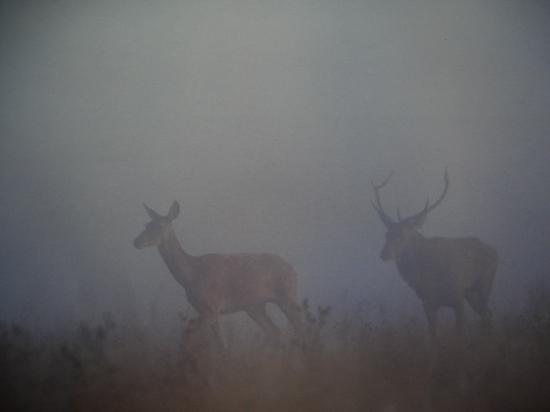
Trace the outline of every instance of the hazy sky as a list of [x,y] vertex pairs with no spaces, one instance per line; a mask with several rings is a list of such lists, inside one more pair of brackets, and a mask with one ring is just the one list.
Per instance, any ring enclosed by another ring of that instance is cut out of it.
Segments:
[[420,306],[415,296],[398,276],[395,266],[378,260],[385,230],[370,206],[372,195],[370,181],[396,171],[385,197],[388,208],[410,214],[422,208],[426,195],[436,196],[442,188],[443,169],[448,166],[452,184],[445,202],[427,218],[424,234],[455,236],[475,235],[497,247],[502,258],[492,302],[502,308],[522,304],[525,289],[535,277],[549,274],[550,200],[550,3],[542,0],[471,0],[149,1],[3,1],[0,6],[0,206],[3,218],[0,255],[0,318],[25,320],[48,327],[110,310],[120,313],[172,313],[188,307],[182,289],[173,281],[155,249],[136,251],[131,244],[147,220],[141,201],[164,213],[175,198],[181,202],[182,212],[174,227],[188,253],[264,251],[282,254],[301,274],[300,295],[343,308],[359,301],[403,311]]

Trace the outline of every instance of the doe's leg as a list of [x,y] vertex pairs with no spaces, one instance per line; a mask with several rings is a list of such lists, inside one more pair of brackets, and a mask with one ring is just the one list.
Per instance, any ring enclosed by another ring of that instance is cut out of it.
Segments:
[[246,312],[252,319],[264,332],[270,341],[274,343],[278,343],[280,336],[280,331],[267,314],[265,304],[261,304],[247,308]]

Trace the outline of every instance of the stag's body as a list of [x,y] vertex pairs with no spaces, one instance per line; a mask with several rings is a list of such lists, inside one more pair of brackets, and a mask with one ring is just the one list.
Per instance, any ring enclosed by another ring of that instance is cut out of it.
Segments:
[[448,188],[448,177],[446,172],[445,177],[445,188],[439,199],[430,206],[428,200],[424,209],[417,214],[402,220],[398,211],[398,221],[394,221],[384,212],[378,192],[387,182],[389,178],[381,185],[375,186],[376,199],[375,208],[388,230],[384,247],[380,255],[383,260],[395,260],[400,275],[415,292],[423,304],[432,336],[436,335],[437,312],[440,307],[449,307],[454,310],[458,333],[461,337],[464,323],[464,302],[465,300],[486,324],[490,324],[492,316],[488,304],[498,261],[497,253],[491,246],[474,237],[460,238],[433,237],[425,238],[418,230],[424,221],[428,212],[434,209],[443,200]]
[[[492,285],[496,270],[497,260],[497,255],[493,248],[476,238],[445,238],[441,237],[425,238],[420,233],[417,238],[412,244],[410,248],[406,249],[396,262],[400,274],[407,284],[412,288],[423,303],[429,318],[435,316],[433,312],[442,307],[450,307],[454,309],[457,317],[458,327],[462,329],[463,315],[463,301],[467,301],[475,312],[488,322],[491,316],[488,305]],[[430,325],[435,328],[435,324]]]
[[297,275],[292,266],[275,254],[210,254],[195,256],[185,253],[170,223],[179,213],[179,205],[174,202],[167,217],[161,216],[151,209],[145,207],[152,220],[147,226],[144,232],[137,237],[134,243],[135,247],[157,246],[159,252],[173,277],[184,289],[189,302],[198,313],[200,323],[211,325],[219,341],[218,315],[244,311],[262,328],[271,339],[278,339],[279,331],[266,313],[266,303],[273,303],[278,305],[294,328],[299,331],[301,327],[300,309],[296,301],[296,289]]

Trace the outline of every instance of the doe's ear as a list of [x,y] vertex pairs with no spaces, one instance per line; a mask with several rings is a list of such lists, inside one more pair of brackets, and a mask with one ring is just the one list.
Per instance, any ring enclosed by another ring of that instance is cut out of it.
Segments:
[[178,202],[176,201],[175,200],[172,204],[166,217],[172,221],[173,220],[177,218],[180,212],[180,207]]
[[143,205],[147,213],[152,220],[155,220],[160,218],[161,217],[157,212],[150,208],[144,203],[143,204]]

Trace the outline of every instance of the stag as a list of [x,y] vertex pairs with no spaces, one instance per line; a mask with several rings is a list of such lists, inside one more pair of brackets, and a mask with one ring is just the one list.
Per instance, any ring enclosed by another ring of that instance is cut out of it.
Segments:
[[380,254],[382,261],[394,260],[401,277],[415,292],[421,301],[428,321],[432,338],[436,337],[437,317],[438,308],[449,307],[454,311],[457,336],[462,337],[464,325],[464,300],[479,315],[485,325],[490,326],[492,317],[488,302],[497,267],[498,257],[496,251],[489,245],[474,237],[457,238],[437,237],[425,238],[419,231],[429,212],[435,209],[444,199],[449,187],[449,176],[445,169],[443,192],[433,204],[428,198],[423,209],[419,212],[403,219],[397,209],[397,220],[393,220],[384,210],[380,197],[380,191],[390,180],[392,173],[380,184],[372,183],[376,199],[371,203],[387,230],[385,243]]
[[184,251],[173,229],[172,222],[178,217],[180,209],[178,202],[174,201],[171,206],[167,215],[163,216],[144,204],[145,209],[151,220],[146,226],[144,231],[135,238],[134,245],[138,250],[155,245],[173,277],[184,289],[189,302],[199,314],[197,321],[201,327],[210,326],[215,335],[217,342],[221,345],[221,338],[218,321],[219,315],[245,311],[252,319],[266,334],[271,341],[276,342],[279,338],[280,331],[267,314],[266,303],[274,303],[281,309],[296,332],[301,331],[301,310],[296,301],[296,289],[297,275],[292,266],[275,254],[209,254],[198,256],[192,256]]

